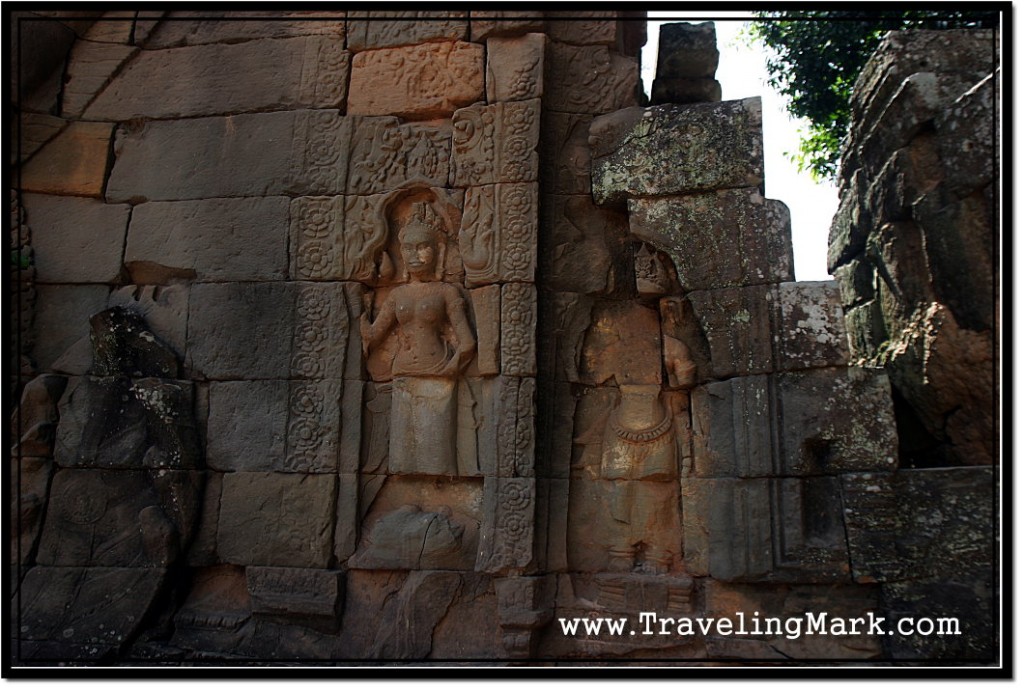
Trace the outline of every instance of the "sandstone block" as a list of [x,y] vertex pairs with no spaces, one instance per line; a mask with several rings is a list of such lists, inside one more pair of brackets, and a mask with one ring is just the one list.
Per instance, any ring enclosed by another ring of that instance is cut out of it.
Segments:
[[834,281],[817,282],[789,282],[779,284],[777,298],[779,308],[777,365],[780,370],[787,370],[846,365],[849,360],[848,344],[838,286]]
[[[597,207],[589,195],[546,195],[541,206],[541,231],[539,235],[539,276],[546,288],[556,291],[597,295],[629,290],[634,280],[633,259],[626,243],[627,220],[623,215]],[[581,272],[580,266],[588,268]]]
[[209,416],[207,432],[206,462],[211,469],[223,471],[266,471],[279,470],[284,454],[287,432],[288,410],[283,402],[288,398],[289,382],[280,380],[214,382],[209,383]]
[[629,200],[631,234],[665,252],[673,259],[683,291],[772,283],[793,280],[793,263],[789,227],[789,210],[780,202],[763,198],[756,189],[746,188],[675,197]]
[[413,119],[429,119],[449,116],[457,109],[483,99],[485,84],[483,47],[476,44],[461,42],[427,43],[412,46],[360,52],[352,60],[352,76],[347,108],[350,115],[392,115]]
[[829,233],[827,258],[829,272],[834,271],[839,266],[858,254],[863,250],[872,225],[871,215],[863,207],[863,200],[866,190],[865,173],[859,169],[853,176],[840,198],[838,209],[833,218]]
[[718,102],[722,100],[722,91],[721,84],[716,80],[708,78],[694,78],[690,79],[680,78],[673,79],[665,78],[656,78],[652,84],[651,105],[670,104],[686,104],[708,102]]
[[[545,19],[545,30],[552,40],[567,44],[586,45],[597,44],[601,45],[614,46],[617,39],[617,20],[620,13],[615,11],[598,11],[575,11],[568,13],[555,11],[548,13],[557,17]],[[568,16],[572,18],[562,18]]]
[[[139,50],[135,47],[122,44],[77,40],[73,46],[69,59],[67,76],[62,95],[62,114],[66,117],[77,118],[82,116],[88,105],[128,60]],[[88,119],[115,119],[117,118],[91,117]],[[112,24],[101,20],[100,24]],[[126,24],[118,23],[121,27]]]
[[771,381],[767,375],[734,378],[697,387],[692,393],[691,406],[693,423],[694,473],[701,477],[764,477],[774,474],[775,467],[772,438],[772,429],[775,423],[771,408]]
[[150,202],[134,206],[124,262],[135,283],[145,284],[164,283],[170,278],[184,278],[200,281],[243,281],[283,279],[286,275],[287,248],[281,229],[288,221],[288,199],[284,197],[268,197],[172,202]]
[[770,507],[770,485],[768,479],[734,479],[730,478],[708,479],[689,478],[682,481],[682,504],[684,508],[684,560],[693,575],[709,575],[718,580],[759,580],[769,574],[772,568],[772,525]]
[[544,292],[538,306],[540,323],[545,326],[538,332],[538,366],[543,379],[562,382],[578,382],[584,339],[592,321],[593,298],[575,293],[558,293]]
[[629,197],[661,196],[728,188],[760,186],[764,176],[760,99],[752,98],[711,104],[671,105],[630,109],[597,118],[591,126],[592,183],[595,200],[598,204],[618,203]]
[[687,297],[692,306],[694,315],[707,341],[710,357],[710,377],[725,378],[771,371],[774,367],[772,324],[775,301],[774,289],[767,286],[751,286],[743,288],[726,288],[709,291],[693,291]]
[[485,478],[484,491],[484,520],[481,526],[480,542],[475,569],[491,573],[498,573],[512,569],[523,569],[530,565],[534,558],[534,522],[536,495],[536,481],[532,478]]
[[486,376],[500,373],[500,312],[501,287],[497,285],[491,285],[469,291],[473,307],[473,311],[476,321],[477,347],[477,356],[476,363],[477,373]]
[[501,282],[533,282],[536,269],[537,230],[539,201],[536,183],[507,183],[490,186],[469,187],[466,191],[465,202],[459,235],[460,254],[466,270],[466,282],[470,286]]
[[[185,353],[187,337],[186,332],[188,317],[190,287],[182,284],[173,284],[166,286],[150,286],[128,285],[110,293],[105,307],[123,306],[138,314],[144,319],[149,331],[155,335],[159,341],[170,348],[180,360]],[[88,352],[86,366],[91,362],[91,352]]]
[[535,376],[536,370],[537,291],[533,284],[519,283],[510,283],[502,286],[501,303],[501,373],[508,376]]
[[[85,345],[88,350],[89,319],[92,315],[103,310],[106,305],[109,288],[104,285],[39,285],[34,322],[34,345],[31,355],[40,371],[50,370],[67,350],[81,339],[86,338]],[[91,356],[86,355],[86,359],[91,361]]]
[[[195,373],[213,379],[275,379],[296,378],[321,380],[341,377],[345,371],[346,353],[350,350],[348,312],[344,284],[295,283],[249,283],[203,284],[194,286],[190,295],[188,347],[189,365]],[[266,334],[283,332],[292,337],[268,339]]]
[[543,94],[544,50],[546,41],[545,34],[529,34],[525,36],[513,38],[490,38],[487,42],[487,67],[486,82],[487,102],[492,103],[500,101],[519,101],[540,98]]
[[[66,120],[48,114],[23,112],[19,114],[20,133],[16,154],[19,163],[26,161],[48,142],[56,136],[67,124]],[[12,160],[16,156],[12,155]]]
[[452,127],[446,122],[435,124],[403,123],[395,117],[356,117],[349,163],[348,194],[367,195],[396,190],[410,182],[445,188],[449,179],[452,150]]
[[619,55],[603,45],[575,46],[553,41],[548,45],[546,53],[551,57],[545,59],[545,110],[589,114],[610,112],[619,109],[637,105],[638,77],[636,60]]
[[342,572],[279,567],[249,566],[246,570],[247,589],[251,600],[253,613],[261,617],[279,621],[292,621],[321,630],[336,631],[340,622],[340,615],[344,602],[344,589]]
[[434,645],[434,632],[451,607],[462,581],[460,574],[442,571],[416,571],[409,574],[400,587],[390,594],[372,613],[372,621],[367,628],[373,632],[367,657],[373,658],[399,660],[421,660],[429,655]]
[[526,11],[484,10],[470,10],[470,40],[479,42],[495,36],[509,36],[544,31],[544,20],[539,17],[537,12]]
[[993,564],[993,477],[990,468],[937,468],[922,470],[900,470],[896,472],[852,474],[842,476],[843,501],[854,577],[860,582],[891,581],[937,577],[956,579],[951,575],[970,571],[974,565]]
[[318,475],[235,472],[224,474],[218,534],[218,553],[223,561],[231,564],[325,568],[333,551],[332,536],[337,478],[332,475]]
[[334,555],[337,563],[345,563],[355,551],[359,536],[359,523],[364,514],[360,506],[359,496],[360,492],[360,477],[357,473],[343,472],[339,473],[338,484],[338,491],[334,532]]
[[302,36],[328,36],[342,42],[345,37],[345,12],[317,10],[273,12],[274,18],[267,21],[256,21],[257,18],[266,18],[269,13],[265,11],[217,11],[212,9],[199,11],[181,11],[166,13],[169,20],[156,23],[150,35],[140,35],[142,20],[136,22],[136,44],[143,40],[147,49],[171,48],[188,45],[202,45],[214,43],[234,44],[257,39],[274,38],[281,39]]
[[502,103],[487,106],[476,105],[457,111],[453,117],[453,157],[452,185],[460,187],[507,182],[531,182],[538,179],[538,155],[536,150],[539,139],[540,121],[540,101],[535,99],[530,101]]
[[699,24],[680,22],[664,24],[660,27],[656,77],[672,79],[687,78],[713,78],[718,67],[719,57],[714,22],[703,22]]
[[9,565],[18,569],[17,575],[18,581],[35,559],[35,553],[39,540],[48,502],[51,480],[54,470],[54,463],[51,459],[19,456],[16,450],[10,462],[9,486],[17,489],[10,513],[11,524],[15,527],[11,532]]
[[371,13],[351,11],[347,22],[348,47],[355,51],[441,41],[465,40],[469,26],[469,14],[463,11],[411,10],[375,10]]
[[590,194],[590,169],[589,128],[593,118],[585,114],[563,113],[545,110],[542,115],[541,141],[539,146],[542,175],[546,182],[546,191],[561,194]]
[[200,504],[201,509],[197,521],[196,531],[187,554],[187,564],[192,567],[211,566],[218,563],[217,548],[217,529],[219,517],[222,486],[222,474],[214,472],[205,472],[204,492]]
[[150,121],[137,128],[121,128],[114,147],[116,160],[106,191],[107,201],[128,201],[204,199],[217,197],[268,196],[284,194],[341,194],[345,188],[350,130],[350,121],[332,110],[266,113],[169,121]]
[[344,105],[347,94],[349,56],[340,37],[313,36],[275,40],[267,39],[234,44],[216,44],[144,51],[137,54],[84,112],[91,119],[124,121],[133,118],[177,118],[305,108],[338,108]]
[[846,309],[844,313],[845,328],[848,335],[851,358],[853,362],[873,361],[879,355],[883,345],[888,341],[886,328],[878,300],[871,300],[861,305]]
[[43,146],[41,150],[26,163],[21,172],[21,187],[22,191],[92,197],[102,197],[108,169],[110,143],[114,126],[106,123],[74,122]]
[[35,255],[36,281],[44,283],[115,283],[120,278],[122,254],[130,209],[127,205],[110,205],[86,198],[25,194],[21,199],[32,230],[32,245]]
[[617,384],[662,384],[662,344],[659,313],[655,310],[637,303],[608,302],[595,304],[592,314],[593,323],[584,340],[580,369],[580,382],[596,385]]
[[935,122],[938,140],[945,171],[945,183],[953,193],[963,198],[972,190],[984,187],[990,183],[996,173],[993,117],[996,112],[996,101],[994,77],[988,76],[956,100],[953,104],[938,115]]

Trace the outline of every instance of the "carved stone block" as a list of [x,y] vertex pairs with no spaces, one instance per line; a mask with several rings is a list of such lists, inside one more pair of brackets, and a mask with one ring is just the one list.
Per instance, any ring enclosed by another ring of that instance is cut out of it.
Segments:
[[695,317],[708,344],[710,356],[710,377],[725,378],[771,371],[773,367],[772,324],[774,305],[773,287],[767,286],[752,286],[743,288],[726,288],[707,291],[693,291],[686,296],[692,306]]
[[549,58],[545,60],[545,110],[574,113],[604,113],[637,105],[638,77],[636,60],[619,55],[603,45],[575,46],[553,41],[546,47]]
[[535,394],[536,384],[534,379],[503,376],[497,378],[489,390],[491,410],[484,413],[481,432],[480,465],[485,474],[504,478],[513,477],[533,477],[535,473],[535,419],[536,411]]
[[995,148],[993,118],[996,112],[996,97],[995,77],[989,76],[961,96],[950,106],[938,114],[935,124],[938,135],[938,143],[944,165],[945,183],[955,195],[963,197],[973,190],[985,187],[992,181],[994,172]]
[[598,385],[607,384],[660,384],[662,380],[662,344],[659,313],[638,303],[607,302],[594,304],[593,323],[585,338],[580,369],[580,378],[583,383]]
[[334,555],[337,563],[345,563],[355,551],[359,535],[359,524],[363,516],[360,506],[360,478],[358,474],[349,472],[341,472],[339,476],[335,526],[334,531]]
[[[596,207],[588,195],[545,195],[541,210],[541,231],[539,239],[540,276],[547,288],[558,291],[591,294],[608,294],[624,290],[633,280],[633,259],[626,243],[627,220],[623,215]],[[581,266],[587,267],[587,271],[580,271]]]
[[152,567],[166,566],[175,560],[190,537],[197,509],[200,477],[187,471],[162,470],[157,473],[124,470],[64,469],[55,474],[51,488],[47,520],[41,537],[37,563],[51,566],[99,566]]
[[629,200],[630,233],[671,256],[684,291],[793,281],[793,263],[788,210],[783,203],[763,198],[757,189],[746,188],[675,197]]
[[336,631],[340,623],[340,614],[344,605],[344,584],[342,572],[321,570],[275,567],[248,566],[245,571],[247,586],[253,613],[264,618],[286,622],[291,621],[329,632]]
[[[342,376],[346,369],[346,356],[350,349],[349,307],[344,284],[338,283],[237,283],[196,285],[190,296],[189,365],[193,372],[214,379],[325,379]],[[279,333],[283,328],[292,333],[291,338],[266,339],[266,333]],[[263,345],[258,351],[252,346],[255,342]]]
[[773,410],[777,403],[771,400],[772,391],[768,375],[733,378],[700,386],[694,390],[691,397],[694,441],[694,472],[697,476],[760,477],[771,475],[775,472],[772,436]]
[[124,127],[119,131],[114,147],[115,161],[106,189],[107,201],[174,200],[288,194],[339,194],[345,192],[351,121],[334,110],[300,110],[218,117],[148,122],[138,128]]
[[85,660],[98,661],[120,653],[141,627],[163,584],[165,573],[163,569],[135,568],[36,567],[27,574],[15,602],[20,604],[20,658],[28,660]]
[[764,171],[761,126],[761,104],[758,97],[719,103],[657,106],[650,108],[632,108],[596,118],[591,126],[592,185],[595,201],[599,204],[620,203],[628,197],[663,196],[730,188],[758,187],[763,183]]
[[593,116],[586,114],[566,113],[544,110],[542,117],[541,142],[540,148],[542,175],[546,182],[546,191],[561,194],[591,194],[589,129]]
[[356,51],[447,40],[465,40],[470,20],[466,11],[413,10],[375,10],[370,13],[363,11],[351,11],[347,22],[348,48]]
[[119,258],[123,250],[130,208],[126,205],[109,205],[87,198],[26,194],[20,198],[32,231],[32,245],[37,282],[82,283],[112,283],[118,280],[121,268]]
[[546,40],[545,34],[537,33],[513,38],[491,38],[487,40],[487,64],[486,87],[488,104],[503,101],[520,101],[539,98],[543,95],[544,51]]
[[536,376],[537,291],[533,285],[525,283],[510,283],[502,286],[501,305],[501,371],[504,376]]
[[530,565],[534,558],[533,548],[535,520],[536,482],[533,478],[496,478],[486,477],[484,484],[484,515],[475,570],[490,573],[498,573],[524,569]]
[[718,66],[719,56],[714,22],[707,21],[697,24],[681,22],[664,24],[660,27],[656,76],[660,78],[713,78]]
[[196,650],[246,650],[251,639],[253,628],[251,601],[247,587],[244,567],[219,564],[214,566],[197,569],[184,602],[174,617],[174,627],[173,644]]
[[281,280],[287,275],[287,247],[280,230],[288,221],[288,199],[284,197],[268,197],[174,202],[152,202],[138,205],[133,208],[124,257],[124,263],[134,282],[141,284],[164,284],[177,279],[210,281]]
[[672,79],[656,78],[652,85],[651,105],[672,104],[685,104],[711,102],[718,102],[722,100],[722,86],[716,79]]
[[274,12],[274,18],[269,21],[253,21],[257,18],[265,18],[268,14],[267,10],[255,11],[221,11],[208,9],[199,11],[178,11],[166,13],[168,20],[157,23],[155,28],[147,37],[143,31],[147,22],[141,18],[135,22],[135,43],[143,43],[147,49],[168,48],[186,45],[203,45],[213,43],[235,44],[256,39],[272,38],[277,39],[316,35],[328,36],[342,42],[345,37],[345,12],[334,10],[327,13],[323,10],[291,11]]
[[769,480],[721,478],[711,479],[689,478],[682,481],[683,529],[684,559],[688,573],[695,575],[709,575],[718,580],[760,580],[772,571],[772,524]]
[[540,123],[540,100],[534,99],[529,101],[500,103],[489,105],[476,105],[456,111],[453,117],[453,158],[452,185],[458,187],[506,182],[533,182],[538,178],[538,155],[536,150],[539,139]]
[[533,282],[536,268],[538,196],[536,183],[504,184],[470,187],[466,191],[465,204],[459,236],[460,253],[466,269],[466,279],[469,286],[501,282]]
[[592,11],[581,11],[577,10],[570,13],[554,12],[548,13],[560,17],[565,17],[568,13],[572,19],[550,18],[545,20],[545,30],[553,40],[568,44],[587,45],[598,45],[614,46],[616,42],[618,12],[602,10]]
[[[476,321],[477,347],[476,373],[484,376],[498,374],[500,370],[501,285],[490,285],[469,291],[473,307],[473,312]],[[469,374],[473,374],[471,365]]]
[[535,649],[535,632],[551,620],[553,613],[554,583],[551,577],[513,577],[494,580],[494,585],[498,601],[499,615],[503,645],[507,653],[513,657],[531,657]]
[[89,119],[125,121],[134,118],[177,118],[241,113],[273,109],[340,108],[346,103],[350,54],[344,50],[343,36],[310,36],[275,40],[259,40],[228,44],[215,44],[139,52],[85,110]]
[[838,287],[834,281],[821,282],[803,282],[781,283],[778,289],[779,316],[778,367],[784,370],[793,370],[816,367],[845,366],[850,358]]
[[974,565],[993,564],[993,478],[991,468],[946,468],[921,470],[900,470],[894,473],[863,473],[842,475],[842,495],[854,578],[860,582],[891,581],[937,577],[955,580],[954,574],[968,572]]
[[392,115],[413,119],[426,119],[448,117],[457,109],[483,99],[485,86],[484,67],[484,48],[477,43],[457,42],[425,43],[405,47],[359,52],[352,59],[352,75],[347,110],[350,115]]
[[509,36],[544,31],[544,22],[535,11],[470,10],[470,38],[474,41],[483,41],[493,36]]
[[337,478],[332,475],[317,475],[236,472],[224,474],[217,543],[218,553],[224,562],[241,565],[256,565],[325,568],[333,552],[332,535]]
[[447,122],[436,124],[404,123],[393,117],[358,117],[352,139],[352,149],[349,159],[348,194],[365,195],[396,190],[410,182],[436,187],[445,187],[448,183],[452,141],[452,128]]
[[109,156],[111,139],[114,133],[112,124],[97,122],[73,122],[41,148],[39,152],[21,168],[19,184],[22,191],[102,198],[109,168]]
[[540,323],[544,325],[537,335],[538,344],[539,372],[545,377],[561,382],[580,382],[579,370],[586,334],[591,325],[594,300],[588,296],[575,293],[552,293],[544,292],[539,302]]
[[10,487],[17,488],[15,497],[11,504],[9,518],[10,524],[13,528],[10,532],[10,565],[18,569],[16,578],[20,581],[20,577],[35,560],[35,551],[39,540],[48,502],[50,483],[54,470],[54,464],[51,459],[13,456],[10,465]]
[[434,631],[451,608],[463,579],[458,573],[439,571],[414,571],[409,574],[399,588],[395,588],[390,597],[384,597],[381,604],[372,615],[372,623],[368,628],[373,633],[368,645],[366,657],[396,660],[411,660],[424,659],[430,654],[434,644]]

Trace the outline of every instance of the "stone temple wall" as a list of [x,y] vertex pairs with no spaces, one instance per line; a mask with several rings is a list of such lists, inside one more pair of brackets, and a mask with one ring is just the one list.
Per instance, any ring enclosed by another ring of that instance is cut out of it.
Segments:
[[[113,663],[591,660],[725,661],[983,658],[991,654],[984,574],[937,601],[928,592],[949,589],[950,566],[991,564],[985,470],[902,471],[890,384],[885,369],[851,364],[840,283],[794,283],[787,208],[764,197],[760,101],[720,101],[712,24],[664,27],[653,106],[644,107],[638,59],[646,24],[628,13],[376,13],[373,18],[298,12],[262,16],[123,12],[96,17],[26,17],[20,21],[21,54],[36,56],[22,72],[12,238],[19,250],[19,367],[12,461],[15,660],[28,664]],[[791,639],[783,632],[673,636],[565,632],[560,622],[577,617],[636,618],[645,611],[671,617],[801,616],[818,610],[840,618],[935,611],[969,611],[978,630],[945,645],[861,633]]]

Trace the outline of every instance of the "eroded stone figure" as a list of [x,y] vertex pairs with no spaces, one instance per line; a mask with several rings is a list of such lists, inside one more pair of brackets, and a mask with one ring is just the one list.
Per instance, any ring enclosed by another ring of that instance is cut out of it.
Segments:
[[393,288],[384,300],[375,319],[371,321],[368,308],[361,317],[361,333],[366,353],[374,349],[393,331],[397,332],[398,346],[391,368],[393,382],[389,452],[389,468],[392,473],[446,475],[457,475],[456,430],[457,407],[455,397],[457,379],[472,359],[476,346],[476,340],[469,322],[466,302],[457,287],[441,281],[444,247],[441,220],[427,202],[417,202],[398,236],[408,282]]

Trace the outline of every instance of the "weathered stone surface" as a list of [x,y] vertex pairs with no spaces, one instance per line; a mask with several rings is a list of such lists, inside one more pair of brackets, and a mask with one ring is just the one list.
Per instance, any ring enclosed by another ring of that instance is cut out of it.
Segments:
[[706,78],[680,79],[656,78],[652,84],[651,105],[670,104],[685,104],[709,102],[718,102],[722,100],[722,86],[717,80]]
[[832,281],[818,282],[798,282],[780,283],[778,291],[779,321],[778,332],[778,367],[782,370],[788,370],[845,365],[849,360],[848,344],[839,296],[838,286]]
[[484,376],[498,374],[500,370],[500,335],[501,313],[500,309],[501,289],[500,285],[491,285],[469,291],[471,298],[476,323],[477,345],[476,373]]
[[501,626],[503,645],[509,656],[527,658],[532,657],[536,649],[536,630],[544,626],[553,617],[554,585],[554,578],[550,576],[533,578],[520,577],[496,579],[494,583],[499,609],[499,622]]
[[547,45],[544,78],[545,86],[544,109],[549,110],[574,113],[604,113],[637,105],[639,79],[636,60],[613,53],[607,46],[574,46],[554,41]]
[[375,10],[371,12],[351,11],[347,22],[348,48],[357,51],[440,41],[462,40],[466,38],[469,25],[468,13],[463,11],[413,10]]
[[24,162],[52,139],[68,124],[66,120],[48,114],[24,112],[19,115],[19,137],[10,156],[10,161]]
[[615,45],[617,37],[617,18],[620,13],[615,11],[581,11],[577,10],[570,12],[549,11],[548,16],[554,15],[555,18],[545,18],[545,31],[553,40],[568,44],[588,45],[595,44],[611,46]]
[[354,115],[392,115],[413,119],[426,119],[448,117],[457,109],[483,99],[485,86],[484,49],[475,43],[459,42],[428,43],[398,48],[389,48],[358,53],[352,59],[352,75],[348,98],[347,113]]
[[246,584],[245,571],[242,567],[220,564],[215,566],[197,569],[193,577],[190,590],[183,604],[173,617],[174,626],[173,643],[187,649],[202,651],[230,650],[243,652],[251,639],[253,627],[251,601]]
[[495,379],[492,386],[484,385],[485,398],[480,415],[478,439],[478,464],[482,475],[506,478],[511,477],[533,477],[535,473],[535,423],[536,412],[535,397],[536,383],[534,379],[503,376]]
[[[343,471],[339,475],[336,511],[336,519],[334,529],[334,556],[338,564],[347,562],[356,549],[359,536],[359,523],[364,515],[360,506],[360,477],[357,473],[343,472],[347,469],[342,462]],[[372,476],[381,479],[381,476]]]
[[352,150],[349,161],[348,194],[364,195],[393,191],[413,182],[434,187],[446,187],[449,178],[452,140],[452,126],[446,122],[438,124],[403,123],[395,117],[357,117],[352,140]]
[[150,121],[138,128],[126,127],[120,129],[114,147],[116,161],[106,190],[107,201],[129,201],[203,199],[218,197],[267,196],[282,194],[341,194],[346,184],[350,121],[330,110],[250,114],[171,121]]
[[490,38],[487,42],[486,94],[488,102],[529,100],[542,97],[544,90],[543,78],[544,74],[544,52],[546,41],[545,35],[537,33],[514,38]]
[[[709,581],[706,593],[706,617],[722,617],[731,624],[729,636],[713,635],[707,641],[709,654],[717,658],[748,660],[808,658],[839,660],[874,660],[881,656],[884,649],[881,638],[872,634],[868,627],[869,613],[874,613],[876,621],[884,616],[879,613],[879,596],[877,589],[846,585],[809,585],[777,586],[728,584]],[[824,613],[823,628],[812,635],[808,616]],[[796,636],[785,628],[789,619],[800,620],[802,635]],[[854,630],[849,622],[860,617],[862,622]],[[841,623],[833,630],[833,623],[837,618]]]
[[89,317],[105,308],[109,289],[106,285],[39,285],[34,324],[35,333],[32,357],[41,371],[49,370],[67,349],[89,333]]
[[757,97],[743,100],[683,106],[665,105],[645,109],[635,108],[596,118],[591,127],[592,182],[595,201],[599,204],[622,202],[626,197],[661,196],[727,188],[760,186],[764,173],[761,133],[761,103]]
[[527,568],[534,560],[534,544],[536,489],[536,481],[532,478],[488,478],[484,482],[483,522],[480,529],[480,541],[476,562],[476,570],[492,573],[499,573]]
[[86,198],[25,194],[21,199],[32,230],[32,245],[35,257],[36,280],[45,283],[114,283],[120,278],[121,262],[130,209],[127,205],[110,205]]
[[[212,9],[199,11],[180,11],[167,13],[167,21],[157,22],[148,36],[140,36],[140,21],[135,24],[136,43],[143,39],[146,49],[171,48],[186,45],[200,45],[214,43],[231,44],[266,38],[289,38],[298,36],[317,35],[330,36],[341,42],[345,36],[345,12],[334,10],[281,11],[272,13],[267,11],[217,11]],[[272,18],[261,22],[255,19],[265,19],[272,14]]]
[[867,186],[865,173],[857,172],[852,176],[840,198],[839,206],[830,226],[828,245],[827,265],[830,272],[834,272],[837,267],[862,251],[865,245],[867,236],[871,229],[872,220],[869,214],[862,208]]
[[684,559],[690,573],[694,575],[710,575],[717,580],[760,580],[770,573],[772,566],[772,526],[770,505],[770,484],[768,479],[737,479],[729,478],[707,479],[689,478],[682,481],[683,528]]
[[510,283],[502,286],[501,305],[501,371],[504,376],[536,376],[536,354],[537,292],[533,284],[521,283]]
[[[539,236],[539,280],[550,290],[595,295],[628,292],[633,282],[633,259],[626,244],[627,219],[621,214],[596,207],[589,195],[545,195],[541,210],[541,232]],[[580,266],[588,266],[588,271],[580,271]]]
[[542,114],[541,140],[539,148],[540,154],[541,176],[545,181],[547,191],[560,194],[591,194],[590,166],[589,128],[593,118],[586,114],[562,113],[546,110]]
[[11,429],[17,444],[12,450],[14,458],[29,457],[47,458],[52,457],[56,435],[56,428],[59,418],[57,405],[67,385],[67,378],[55,375],[40,375],[25,384],[17,407],[11,418]]
[[746,188],[683,196],[645,199],[630,199],[629,204],[630,233],[670,255],[677,270],[679,281],[684,291],[793,281],[793,262],[789,228],[789,210],[782,202],[765,199],[756,189]]
[[775,463],[773,457],[770,379],[765,375],[734,378],[697,387],[691,394],[694,438],[694,471],[697,476],[752,477],[769,476],[775,474]]
[[470,10],[470,39],[474,41],[483,41],[494,36],[509,36],[544,31],[544,20],[540,17],[538,12],[530,11],[481,10]]
[[536,150],[539,138],[540,122],[540,100],[534,99],[529,101],[502,103],[487,106],[476,105],[458,110],[453,117],[453,152],[452,185],[460,187],[506,182],[532,182],[538,178],[538,155]]
[[217,44],[160,50],[146,50],[137,54],[84,112],[89,119],[126,120],[133,118],[175,118],[289,109],[342,107],[346,101],[349,65],[349,56],[340,37],[314,36],[276,40],[258,40],[235,44]]
[[592,314],[593,324],[588,331],[584,342],[580,368],[580,382],[596,385],[615,384],[662,384],[662,344],[659,315],[657,311],[636,303],[596,303]]
[[386,599],[386,603],[374,618],[377,622],[368,657],[374,658],[406,660],[423,659],[430,655],[433,645],[433,634],[440,621],[444,617],[456,596],[463,578],[457,573],[438,571],[417,571],[409,574],[402,586],[392,597]]
[[564,382],[578,382],[582,351],[587,330],[591,325],[593,298],[575,293],[553,293],[543,292],[539,301],[539,321],[543,325],[538,334],[538,370],[544,380]]
[[[349,342],[348,310],[344,283],[234,283],[204,284],[193,286],[190,294],[188,347],[189,369],[210,379],[324,379],[341,376],[344,371]],[[266,339],[268,333],[293,334],[284,338]]]
[[219,517],[223,474],[214,472],[205,472],[204,492],[200,502],[200,512],[197,519],[195,534],[186,556],[187,564],[192,567],[198,567],[211,566],[218,563],[217,546],[217,528]]
[[351,568],[380,569],[459,569],[465,563],[463,541],[464,527],[449,520],[450,512],[425,511],[414,505],[407,505],[386,514],[376,521],[366,535],[364,546],[349,559],[348,564]]
[[54,464],[52,459],[20,456],[17,452],[12,455],[10,466],[10,487],[17,488],[15,497],[11,504],[9,518],[14,529],[10,530],[10,565],[18,569],[16,579],[20,581],[20,577],[35,561],[35,553],[39,540],[48,501],[50,483],[54,470]]
[[125,649],[139,630],[161,587],[165,574],[164,569],[127,568],[35,567],[27,574],[16,602],[20,603],[20,654],[23,659],[56,660],[102,660]]
[[499,282],[533,282],[536,269],[537,230],[539,202],[536,183],[506,183],[489,186],[471,187],[466,190],[465,206],[459,231],[459,245],[461,257],[466,269],[467,284],[471,286]]
[[843,502],[854,578],[861,582],[913,580],[934,577],[956,581],[956,574],[970,573],[973,567],[993,563],[994,531],[994,483],[992,470],[988,468],[946,468],[919,470],[902,470],[892,473],[849,474],[842,476]]
[[280,380],[242,381],[211,382],[209,388],[209,413],[206,454],[206,462],[211,469],[226,471],[269,471],[282,469],[287,433],[288,410],[284,402],[288,398],[289,382]]
[[945,183],[955,195],[962,197],[972,190],[984,187],[992,181],[997,169],[995,165],[995,142],[993,138],[996,101],[994,75],[990,75],[957,99],[953,104],[938,115],[935,122],[939,147],[944,165]]
[[248,566],[246,570],[246,581],[253,613],[259,617],[279,621],[291,621],[329,632],[336,631],[340,622],[340,614],[344,604],[344,584],[342,572],[276,567]]
[[659,31],[659,41],[656,71],[656,78],[676,79],[681,78],[713,78],[718,67],[719,57],[715,27],[713,22],[708,21],[696,24],[682,22],[662,24]]
[[708,344],[710,359],[710,371],[708,375],[715,378],[724,378],[771,371],[773,367],[772,316],[774,309],[774,290],[768,286],[753,286],[744,288],[726,288],[709,291],[694,291],[688,294],[687,299],[692,306],[694,315]]
[[[119,306],[125,307],[142,317],[151,333],[180,359],[185,353],[190,288],[186,285],[174,284],[165,286],[150,286],[128,285],[110,293],[107,303],[107,308]],[[85,374],[84,370],[80,372],[71,372],[75,374]],[[87,364],[91,364],[91,352]]]
[[20,183],[22,191],[92,197],[99,197],[103,194],[108,168],[111,137],[113,133],[113,125],[105,123],[76,122],[71,124],[41,148],[38,153],[29,160],[21,170]]
[[337,479],[332,475],[315,475],[235,472],[224,474],[217,542],[218,552],[222,560],[231,564],[326,568],[333,552],[332,530]]
[[124,256],[125,265],[134,282],[142,284],[162,283],[175,279],[190,279],[198,281],[247,281],[283,279],[287,274],[287,249],[281,228],[288,223],[289,200],[284,197],[266,197],[174,202],[150,202],[134,206]]
[[[103,566],[150,567],[167,566],[175,560],[190,537],[197,506],[198,478],[187,471],[162,471],[162,475],[139,470],[61,469],[54,475],[47,520],[41,537],[37,559],[39,564],[54,566]],[[179,500],[190,505],[174,505]]]
[[[82,116],[87,106],[138,49],[132,46],[113,43],[95,42],[91,40],[77,40],[69,56],[68,71],[62,95],[62,114],[66,117],[76,118]],[[115,119],[89,116],[89,119]]]

